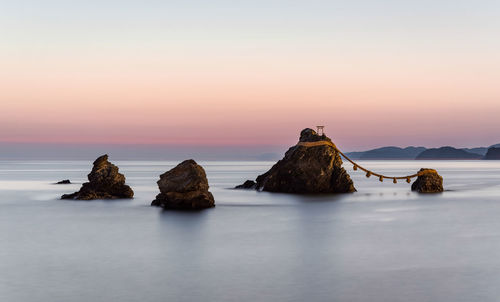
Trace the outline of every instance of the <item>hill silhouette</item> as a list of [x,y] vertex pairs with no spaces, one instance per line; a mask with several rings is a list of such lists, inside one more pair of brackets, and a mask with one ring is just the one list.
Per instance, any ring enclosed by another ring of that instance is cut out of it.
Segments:
[[365,160],[372,159],[414,159],[417,155],[426,150],[426,147],[414,147],[412,146],[404,148],[397,147],[393,146],[384,147],[366,151],[362,152],[352,152],[347,154],[352,158],[359,159],[367,159]]
[[493,147],[489,148],[484,158],[486,160],[500,160],[500,147]]
[[393,146],[384,147],[363,151],[349,152],[345,154],[353,159],[362,160],[389,160],[394,159],[394,160],[426,159],[480,159],[485,156],[490,148],[500,148],[500,144],[496,144],[489,147],[460,148],[456,148],[449,146],[437,148],[432,148],[428,149],[424,147],[416,147],[412,146],[404,148]]
[[458,149],[450,146],[444,146],[446,147],[428,149],[419,154],[416,159],[420,160],[425,159],[480,159],[484,157],[480,154],[472,153],[468,152],[462,149]]

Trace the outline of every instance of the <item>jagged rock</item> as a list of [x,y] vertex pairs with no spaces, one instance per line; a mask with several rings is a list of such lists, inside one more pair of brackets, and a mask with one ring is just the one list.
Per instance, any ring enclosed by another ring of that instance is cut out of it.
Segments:
[[500,160],[500,147],[490,147],[487,152],[485,156],[484,157],[485,160]]
[[[285,154],[284,158],[277,162],[269,171],[257,177],[255,188],[262,191],[292,193],[347,193],[356,191],[349,175],[342,166],[342,158],[332,145],[305,146],[297,145],[290,148]],[[312,129],[307,128],[301,131],[299,142],[318,142],[323,141],[331,143],[331,140],[324,134],[320,136]]]
[[256,182],[251,180],[246,180],[243,184],[239,185],[236,186],[235,189],[255,189],[256,185]]
[[125,184],[125,179],[124,175],[118,172],[119,168],[108,161],[108,155],[103,155],[95,160],[93,164],[93,168],[88,177],[89,182],[84,183],[79,191],[71,194],[66,194],[61,197],[63,199],[76,199],[81,200],[106,199],[133,198],[134,192],[129,186]]
[[157,183],[161,192],[151,204],[153,206],[158,206],[169,209],[194,210],[215,207],[213,195],[208,191],[209,186],[204,169],[193,160],[191,159],[182,162],[177,166],[161,175],[160,179]]
[[66,179],[67,180],[62,180],[56,183],[57,184],[71,184],[70,180]]
[[412,185],[411,188],[412,191],[416,191],[420,193],[436,193],[443,192],[443,178],[439,175],[435,169],[429,169],[423,168],[418,172],[425,172],[418,176],[416,180]]

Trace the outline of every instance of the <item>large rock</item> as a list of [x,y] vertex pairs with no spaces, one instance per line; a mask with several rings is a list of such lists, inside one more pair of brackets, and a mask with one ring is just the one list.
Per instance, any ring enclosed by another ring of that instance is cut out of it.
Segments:
[[[307,128],[301,131],[299,142],[300,143],[288,149],[283,159],[279,161],[267,172],[257,177],[255,188],[259,190],[273,192],[298,193],[346,193],[356,191],[349,175],[342,166],[342,160],[330,139],[324,135],[319,135],[312,129]],[[251,183],[247,183],[241,186],[246,187]],[[307,143],[314,143],[307,146]]]
[[157,182],[160,192],[152,203],[151,206],[159,206],[168,209],[194,210],[215,207],[214,196],[208,191],[209,187],[208,181],[204,169],[193,160],[191,159],[183,162],[160,176],[160,180]]
[[484,157],[485,160],[500,160],[500,147],[490,147],[487,152],[485,156]]
[[436,170],[423,168],[419,170],[419,175],[416,180],[412,185],[411,188],[412,191],[416,191],[420,193],[436,193],[443,192],[443,178],[438,174]]
[[133,198],[134,194],[133,190],[129,186],[125,184],[125,178],[123,174],[119,173],[119,168],[108,161],[108,155],[103,155],[95,160],[93,164],[93,168],[88,177],[89,182],[84,183],[79,191],[71,194],[66,194],[61,197],[63,199],[76,199],[81,200],[106,199]]

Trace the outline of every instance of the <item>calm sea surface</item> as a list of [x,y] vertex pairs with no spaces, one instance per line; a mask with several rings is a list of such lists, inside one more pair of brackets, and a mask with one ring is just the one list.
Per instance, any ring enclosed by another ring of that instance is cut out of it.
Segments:
[[[361,163],[370,169],[390,174],[407,174],[423,167],[436,168],[444,178],[446,193],[435,195],[420,195],[411,192],[408,184],[381,183],[375,178],[366,179],[362,172],[354,172],[347,166],[359,192],[346,195],[300,196],[228,189],[267,170],[272,162],[203,162],[217,206],[199,213],[165,211],[148,206],[158,192],[156,184],[159,175],[174,166],[178,162],[116,161],[137,195],[133,200],[109,201],[61,201],[59,195],[77,190],[90,170],[92,163],[81,161],[1,161],[0,169],[0,301],[86,302],[105,301],[349,301],[419,301],[500,301],[500,161],[369,161]],[[68,178],[77,184],[56,186],[51,183]]]

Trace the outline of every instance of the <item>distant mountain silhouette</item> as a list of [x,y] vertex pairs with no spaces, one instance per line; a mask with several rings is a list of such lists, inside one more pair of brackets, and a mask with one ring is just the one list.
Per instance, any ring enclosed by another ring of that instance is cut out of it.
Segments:
[[[500,160],[500,146],[498,147],[490,147],[487,152],[485,156],[484,157],[485,160]],[[498,146],[497,144],[496,146]]]
[[426,147],[409,147],[403,148],[392,146],[384,147],[366,151],[364,152],[353,152],[346,154],[354,159],[367,159],[365,160],[372,159],[414,159],[417,155],[426,150]]
[[[445,147],[428,149],[424,147],[414,147],[412,146],[403,148],[392,146],[385,147],[364,151],[359,151],[346,153],[351,159],[360,160],[374,160],[378,159],[382,160],[399,159],[480,159],[485,156],[489,148],[495,147],[500,149],[500,144],[496,144],[489,147],[463,148],[460,149],[449,146]],[[417,158],[422,154],[423,152],[422,158]],[[430,152],[423,153],[428,150]]]
[[425,159],[481,159],[483,156],[479,154],[473,153],[468,152],[462,149],[459,149],[448,146],[445,147],[428,149],[419,154],[416,159],[420,160]]
[[479,147],[475,148],[462,148],[460,149],[470,153],[478,154],[483,156],[487,153],[488,149],[488,147]]
[[462,148],[462,150],[472,153],[480,154],[481,155],[485,156],[489,148],[496,147],[496,148],[500,148],[500,144],[496,144],[488,147],[484,147],[468,148]]

